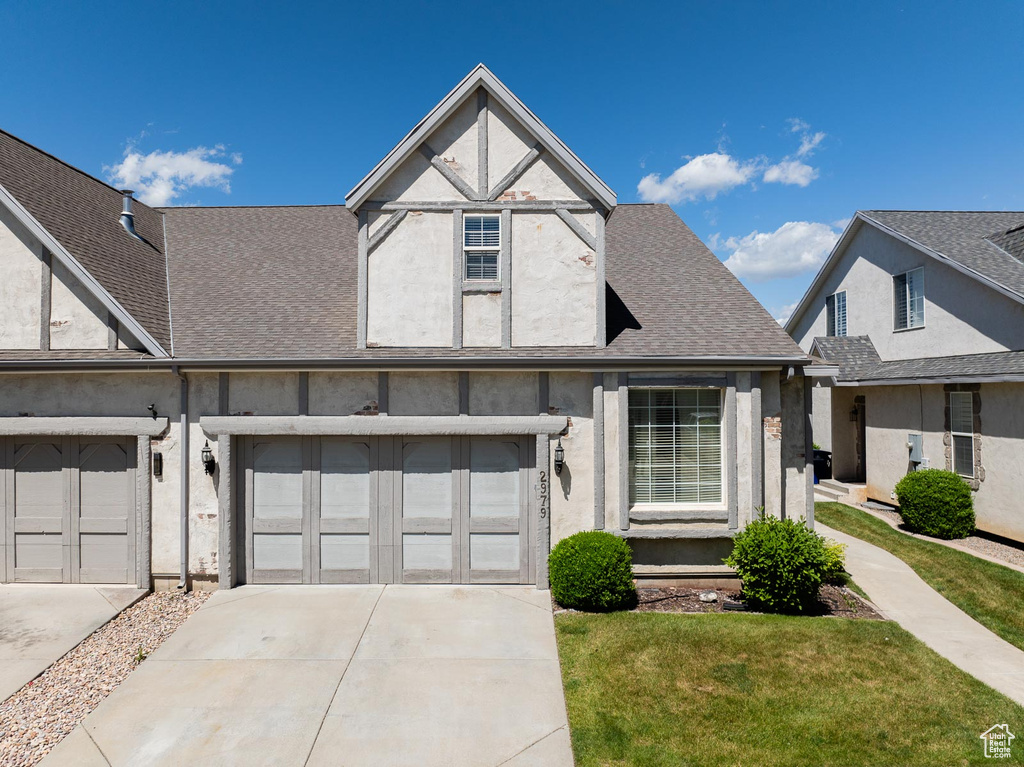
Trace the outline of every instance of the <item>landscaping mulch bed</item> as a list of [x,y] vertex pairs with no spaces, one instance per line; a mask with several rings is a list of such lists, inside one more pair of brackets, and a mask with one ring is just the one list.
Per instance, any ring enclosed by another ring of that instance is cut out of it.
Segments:
[[[713,613],[732,612],[727,608],[726,602],[738,608],[737,612],[756,612],[745,607],[738,591],[668,587],[654,588],[642,587],[637,589],[638,603],[632,612],[693,613]],[[846,587],[827,584],[821,587],[817,609],[806,614],[819,617],[837,617],[885,620],[869,603]],[[555,613],[568,613],[577,611],[564,609],[552,600]],[[715,593],[715,601],[702,601],[701,594]]]
[[[1024,567],[1024,548],[1007,544],[979,535],[971,535],[966,538],[952,541],[952,542],[982,554],[999,559],[1010,564],[1020,567]],[[871,507],[871,512],[886,518],[902,530],[906,530],[899,512],[892,509],[882,509]],[[918,534],[922,538],[926,540],[936,540],[926,536]]]
[[4,767],[25,767],[36,764],[66,736],[148,656],[209,598],[209,593],[154,592],[126,610],[88,637],[39,676],[5,701],[0,702],[0,764]]
[[[741,601],[739,592],[720,590],[713,592],[718,596],[715,602],[703,602],[700,597],[712,590],[701,589],[664,587],[660,588],[638,588],[638,602],[635,612],[670,612],[693,613],[728,612],[726,602],[735,604]],[[820,587],[818,608],[809,615],[883,620],[881,616],[864,600],[845,587],[827,584]]]

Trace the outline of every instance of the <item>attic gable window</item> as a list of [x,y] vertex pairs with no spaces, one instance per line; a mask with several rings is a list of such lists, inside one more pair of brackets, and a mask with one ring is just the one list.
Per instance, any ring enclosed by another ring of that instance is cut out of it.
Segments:
[[925,311],[923,285],[924,281],[924,269],[922,267],[893,277],[894,303],[894,330],[904,330],[925,326]]
[[838,336],[843,337],[847,336],[847,314],[846,291],[840,291],[826,298],[827,330],[826,336]]
[[487,281],[491,282],[499,280],[499,262],[501,235],[500,215],[467,215],[463,217],[464,237],[464,253],[465,273],[464,277],[466,281]]

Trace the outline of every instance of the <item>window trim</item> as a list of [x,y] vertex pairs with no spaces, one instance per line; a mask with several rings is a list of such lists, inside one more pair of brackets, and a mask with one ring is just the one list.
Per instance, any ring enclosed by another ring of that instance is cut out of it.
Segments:
[[[622,456],[627,487],[626,492],[628,510],[659,511],[689,510],[727,511],[729,502],[728,495],[729,487],[727,445],[727,386],[685,386],[641,385],[627,387],[624,405],[627,412],[625,419],[627,433],[625,442],[626,454]],[[712,390],[718,392],[719,400],[719,465],[720,501],[708,501],[638,502],[633,500],[635,493],[635,463],[630,462],[632,430],[629,424],[629,393],[638,390],[680,390],[691,391]]]
[[[975,436],[973,428],[974,392],[953,391],[948,393],[949,397],[950,417],[949,421],[950,431],[951,464],[953,472],[967,479],[976,479],[975,462]],[[954,400],[957,396],[969,398],[972,421],[972,429],[970,433],[954,430]],[[965,474],[957,471],[956,442],[957,437],[970,439],[970,453],[971,457],[970,464],[970,474]]]
[[[848,333],[848,309],[847,292],[844,288],[826,297],[826,335],[829,337],[847,337]],[[839,295],[843,295],[843,324],[842,333],[839,333],[837,328],[838,322],[837,299]]]
[[[500,285],[502,280],[501,270],[502,254],[502,222],[500,212],[496,213],[484,212],[475,212],[463,214],[462,221],[462,281],[464,285],[469,286],[485,285],[489,286]],[[466,244],[466,225],[468,220],[477,218],[483,219],[491,218],[497,221],[498,229],[497,233],[498,243],[496,247],[487,245],[471,246]],[[496,253],[496,271],[494,277],[478,278],[469,278],[468,273],[469,263],[468,254],[481,252]]]
[[[921,266],[892,275],[892,316],[893,332],[903,332],[920,329],[926,327],[926,307],[924,281],[925,266]],[[921,320],[920,325],[910,325],[911,309],[911,297],[909,293],[910,280],[905,280],[903,288],[906,292],[907,318],[908,325],[904,327],[898,327],[897,322],[896,281],[900,278],[920,272]]]

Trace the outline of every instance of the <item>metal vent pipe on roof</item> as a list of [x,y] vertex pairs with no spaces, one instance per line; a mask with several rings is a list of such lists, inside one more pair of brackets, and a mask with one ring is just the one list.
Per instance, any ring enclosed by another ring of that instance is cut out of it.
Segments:
[[123,199],[123,209],[120,215],[120,222],[129,235],[141,241],[143,239],[135,232],[133,206],[133,190],[123,189],[121,192]]

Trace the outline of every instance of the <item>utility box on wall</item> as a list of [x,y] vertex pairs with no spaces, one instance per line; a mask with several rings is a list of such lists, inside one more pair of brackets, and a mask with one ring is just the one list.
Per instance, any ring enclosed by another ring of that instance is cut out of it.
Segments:
[[915,464],[915,470],[927,467],[923,453],[923,435],[919,434],[909,434],[907,442],[909,453],[909,459],[911,463]]

